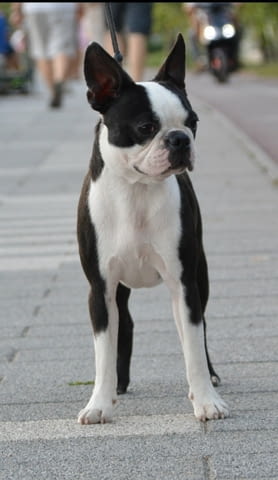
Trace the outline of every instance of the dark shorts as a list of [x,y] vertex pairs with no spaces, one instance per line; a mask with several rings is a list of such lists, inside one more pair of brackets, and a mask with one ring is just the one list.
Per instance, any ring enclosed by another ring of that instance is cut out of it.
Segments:
[[139,3],[125,2],[121,3],[115,2],[110,3],[114,21],[115,27],[117,32],[140,33],[145,35],[149,35],[151,31],[152,17],[152,3]]

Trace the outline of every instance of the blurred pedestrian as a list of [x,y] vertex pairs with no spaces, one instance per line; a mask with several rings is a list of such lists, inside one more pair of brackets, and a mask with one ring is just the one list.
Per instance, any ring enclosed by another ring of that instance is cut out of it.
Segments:
[[84,13],[81,21],[82,39],[82,44],[84,51],[90,42],[95,41],[101,44],[103,43],[104,30],[103,19],[103,3],[99,2],[94,2],[92,3],[84,3]]
[[[142,80],[144,71],[147,52],[148,37],[151,32],[152,22],[152,2],[148,3],[124,2],[111,2],[111,9],[119,43],[119,48],[121,53],[126,61],[127,69],[131,77],[136,81]],[[112,56],[114,55],[110,33],[107,29],[107,24],[105,21],[106,29],[104,37],[104,47]]]
[[18,27],[23,22],[26,30],[28,45],[31,58],[35,61],[36,66],[43,80],[50,92],[50,97],[49,106],[52,108],[57,108],[62,106],[64,86],[71,69],[71,63],[76,56],[78,47],[78,24],[83,11],[83,3],[66,3],[49,2],[39,3],[27,2],[11,3],[11,22]]
[[103,23],[103,4],[99,2],[95,2],[91,3],[83,3],[83,13],[80,19],[78,31],[79,46],[78,51],[73,67],[72,74],[73,78],[78,79],[83,75],[83,67],[84,55],[87,47],[90,42],[95,41],[103,45],[104,26]]

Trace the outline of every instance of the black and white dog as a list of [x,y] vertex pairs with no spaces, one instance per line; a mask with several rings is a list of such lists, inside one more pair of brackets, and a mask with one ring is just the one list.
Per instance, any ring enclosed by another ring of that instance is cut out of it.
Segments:
[[180,33],[170,53],[152,81],[135,83],[116,61],[97,43],[91,43],[85,52],[84,73],[88,89],[87,96],[91,107],[102,114],[96,130],[92,156],[88,172],[85,178],[78,206],[78,238],[81,263],[91,287],[89,298],[89,309],[94,331],[95,361],[96,376],[92,395],[87,405],[79,414],[78,420],[80,424],[103,423],[111,420],[118,393],[124,393],[129,383],[129,372],[132,349],[133,323],[127,306],[131,288],[152,287],[164,281],[170,291],[174,317],[184,353],[189,390],[189,397],[193,404],[195,416],[201,420],[222,418],[228,415],[228,408],[213,386],[219,380],[210,362],[207,350],[204,313],[208,297],[208,276],[206,259],[202,243],[202,228],[199,207],[187,170],[192,170],[194,162],[194,140],[198,118],[187,97],[185,86],[185,43]]

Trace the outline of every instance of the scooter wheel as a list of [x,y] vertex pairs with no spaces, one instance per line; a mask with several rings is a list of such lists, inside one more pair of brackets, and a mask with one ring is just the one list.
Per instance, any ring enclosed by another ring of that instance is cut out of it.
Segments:
[[219,82],[223,83],[227,82],[228,78],[228,63],[227,58],[225,53],[222,49],[216,48],[213,52],[211,59],[211,69],[213,73]]

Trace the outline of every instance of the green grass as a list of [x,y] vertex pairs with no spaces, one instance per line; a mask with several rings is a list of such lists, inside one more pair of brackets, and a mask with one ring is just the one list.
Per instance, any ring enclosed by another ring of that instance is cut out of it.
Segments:
[[93,385],[94,383],[94,381],[76,381],[74,382],[69,382],[68,385],[71,386],[78,386],[89,385]]
[[242,71],[266,78],[278,78],[278,61],[276,62],[271,62],[258,65],[249,65],[247,64],[243,66]]

